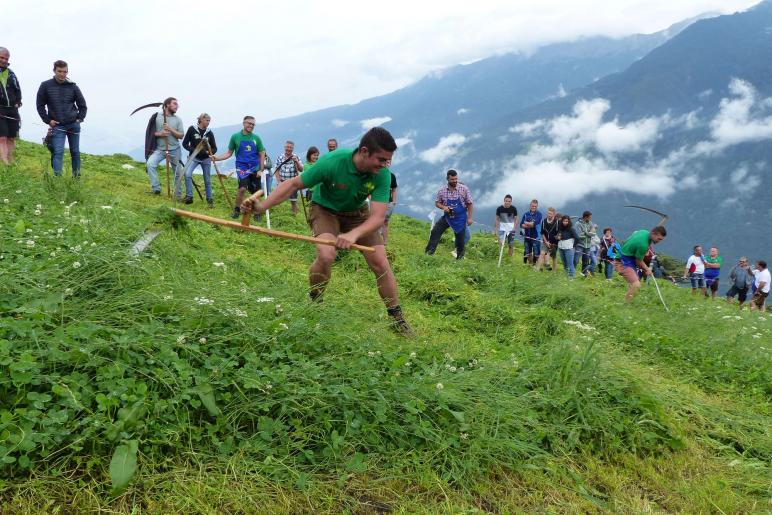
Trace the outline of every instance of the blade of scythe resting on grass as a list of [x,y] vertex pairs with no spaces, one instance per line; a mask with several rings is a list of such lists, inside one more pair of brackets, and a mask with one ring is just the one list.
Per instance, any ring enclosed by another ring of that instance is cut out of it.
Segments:
[[129,252],[132,257],[136,257],[148,247],[152,241],[162,232],[159,230],[153,230],[147,232],[135,242]]

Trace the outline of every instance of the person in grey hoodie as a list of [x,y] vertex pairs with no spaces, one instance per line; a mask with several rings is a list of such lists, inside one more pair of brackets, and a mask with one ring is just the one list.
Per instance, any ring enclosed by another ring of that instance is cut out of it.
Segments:
[[65,61],[56,60],[53,67],[54,77],[41,83],[37,93],[37,110],[40,117],[52,130],[52,154],[51,163],[55,176],[60,176],[62,172],[65,137],[68,141],[71,157],[73,178],[80,178],[81,161],[79,149],[79,142],[81,129],[80,124],[84,121],[87,111],[86,101],[79,87],[67,78],[68,72],[68,66]]
[[597,235],[597,226],[592,223],[592,213],[589,211],[584,211],[581,219],[576,222],[576,232],[578,236],[574,249],[574,268],[576,268],[581,259],[582,266],[580,272],[583,277],[588,274],[592,275],[592,268],[591,249],[593,237]]
[[753,282],[754,277],[750,268],[747,257],[741,257],[736,265],[731,269],[729,277],[731,282],[731,286],[726,295],[727,302],[731,303],[734,296],[738,297],[740,310],[747,299],[748,293]]

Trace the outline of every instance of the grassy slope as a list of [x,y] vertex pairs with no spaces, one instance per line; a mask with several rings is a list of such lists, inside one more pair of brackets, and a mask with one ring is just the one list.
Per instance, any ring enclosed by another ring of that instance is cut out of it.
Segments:
[[[420,337],[410,342],[390,334],[371,276],[360,256],[352,253],[339,260],[324,305],[311,307],[306,299],[306,269],[313,257],[313,247],[191,223],[177,229],[161,208],[169,201],[148,196],[143,169],[121,170],[125,158],[85,156],[82,182],[44,178],[45,155],[38,145],[21,144],[19,168],[2,171],[0,215],[0,456],[5,463],[0,488],[2,511],[108,510],[161,512],[280,511],[628,511],[749,512],[770,510],[770,332],[768,319],[716,302],[693,298],[684,289],[663,288],[672,312],[665,314],[652,288],[644,288],[632,306],[622,306],[622,281],[568,281],[559,274],[536,273],[515,262],[496,269],[497,248],[492,238],[475,237],[466,262],[455,263],[446,248],[430,259],[422,254],[429,227],[418,221],[396,216],[390,251],[407,315]],[[116,446],[136,439],[139,444],[139,471],[124,494],[111,497],[108,467]],[[126,250],[147,228],[165,229],[142,257],[130,260]],[[282,206],[273,213],[274,227],[303,233],[305,224]],[[215,216],[227,216],[218,189]],[[192,208],[207,212],[198,200]]]

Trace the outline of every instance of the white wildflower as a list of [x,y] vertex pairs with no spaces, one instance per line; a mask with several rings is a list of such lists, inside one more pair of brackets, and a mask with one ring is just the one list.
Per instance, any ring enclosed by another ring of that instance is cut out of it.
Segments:
[[445,386],[441,383],[437,383],[436,385],[436,389],[438,390],[442,390],[444,387]]
[[112,210],[113,208],[113,207],[108,205],[105,205],[101,206],[101,209],[106,210]]
[[[256,302],[261,303],[269,302],[273,302],[274,300],[274,298],[268,297],[260,297],[256,299]],[[246,293],[246,289],[244,287],[242,290],[242,293]]]
[[286,330],[288,329],[288,325],[285,323],[280,323],[279,326],[282,330]]
[[174,297],[170,294],[169,295],[165,295],[163,296],[163,300],[170,300]]
[[371,351],[368,351],[368,357],[374,357],[376,355],[375,352]]
[[125,170],[131,170],[135,168],[133,165],[126,163],[122,165],[121,164],[121,168]]
[[460,438],[463,440],[467,440],[469,436],[468,433],[460,433]]
[[34,231],[31,228],[27,228],[25,232],[27,233],[31,233]]
[[21,194],[22,192],[22,190],[16,190],[15,193],[17,194]]
[[34,215],[36,216],[40,216],[42,214],[41,210],[37,209],[34,211]]
[[187,337],[184,335],[180,335],[176,340],[178,344],[182,344],[185,343]]
[[273,387],[271,383],[267,383],[265,386],[266,391],[267,390],[271,390]]
[[201,344],[205,344],[207,343],[207,339],[205,337],[201,337],[199,340],[200,345]]
[[203,297],[195,297],[194,300],[198,305],[211,305],[215,302],[211,299],[210,299]]
[[416,352],[411,352],[410,354],[410,358],[412,359],[416,358]]
[[64,292],[64,295],[67,296],[71,295],[73,292],[74,291],[70,288],[66,288]]
[[26,246],[30,248],[33,248],[35,245],[35,241],[33,240],[27,240],[26,242]]
[[81,218],[80,221],[80,223],[84,225],[89,223],[89,220],[84,218]]
[[56,256],[56,252],[54,251],[53,251],[49,253],[50,257],[54,257]]
[[222,262],[212,262],[213,266],[218,267],[223,267],[226,265]]
[[92,247],[93,247],[97,246],[96,242],[93,242],[89,245]]
[[406,361],[404,365],[405,367],[409,367],[413,364],[409,361],[408,361],[407,362]]
[[40,210],[44,209],[43,208],[42,204],[37,204],[36,207],[36,209]]
[[71,248],[70,250],[75,253],[77,253],[81,252],[82,248],[81,245],[76,245],[76,246]]
[[280,304],[276,304],[275,307],[275,313],[278,314],[279,314],[283,312],[283,309],[281,305]]
[[449,370],[451,373],[455,373],[457,370],[457,368],[455,366],[451,366],[450,368],[449,366]]
[[4,198],[3,201],[3,203],[7,204],[9,203],[9,199],[8,198]]

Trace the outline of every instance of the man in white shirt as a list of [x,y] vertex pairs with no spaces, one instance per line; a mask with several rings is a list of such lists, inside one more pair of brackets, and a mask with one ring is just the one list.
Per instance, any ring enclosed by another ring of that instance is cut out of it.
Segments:
[[694,247],[694,253],[687,261],[684,271],[683,278],[690,278],[692,289],[692,294],[696,294],[698,287],[702,292],[704,296],[706,293],[706,284],[704,275],[705,269],[704,259],[701,246],[698,245]]
[[755,278],[754,282],[756,289],[755,293],[750,304],[751,311],[757,309],[762,312],[765,312],[765,301],[769,294],[770,290],[770,283],[772,283],[772,275],[767,267],[767,263],[763,260],[759,260],[753,272]]

